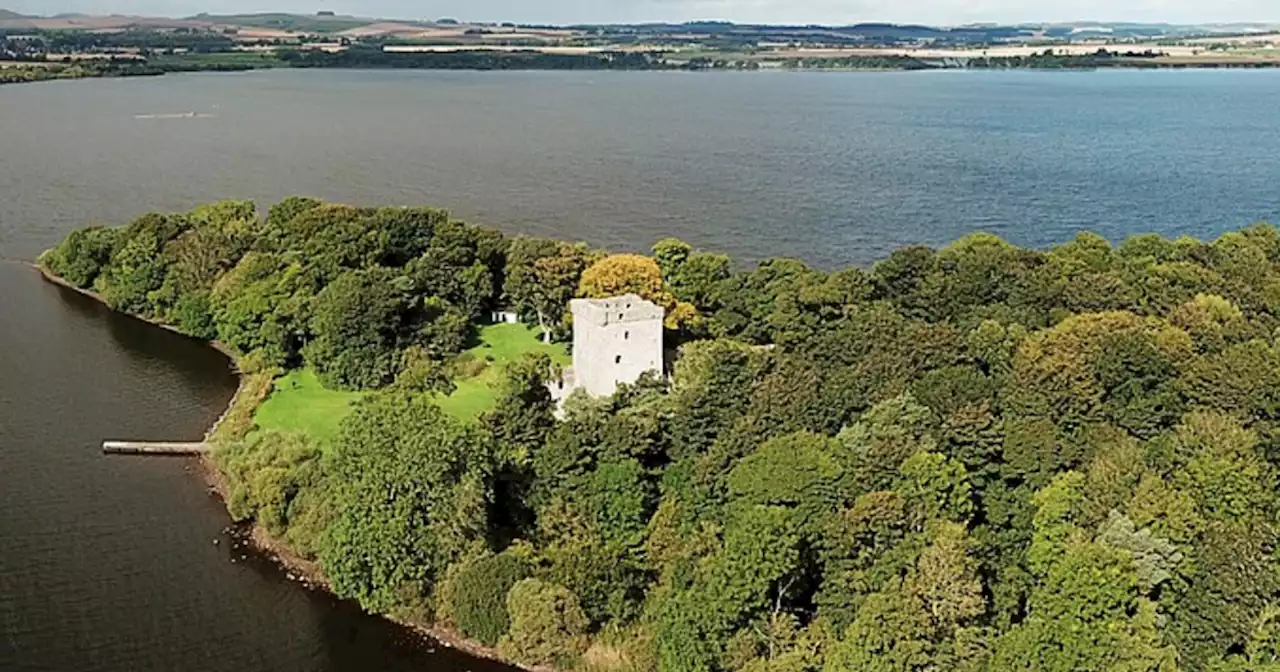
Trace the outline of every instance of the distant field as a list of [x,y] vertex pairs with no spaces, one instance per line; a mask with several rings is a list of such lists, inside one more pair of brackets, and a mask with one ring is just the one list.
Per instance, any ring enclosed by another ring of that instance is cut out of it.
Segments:
[[261,14],[226,15],[215,15],[201,14],[192,19],[222,25],[251,27],[313,33],[336,33],[370,24],[371,20],[345,16],[336,16],[332,17],[299,15],[283,13],[263,13]]

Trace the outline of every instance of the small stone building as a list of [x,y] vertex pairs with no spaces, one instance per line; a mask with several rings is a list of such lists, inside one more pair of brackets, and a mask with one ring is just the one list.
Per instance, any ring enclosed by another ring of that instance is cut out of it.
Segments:
[[613,394],[620,383],[633,383],[647,372],[663,373],[664,367],[664,308],[633,294],[601,299],[573,299],[570,304],[573,320],[572,368],[565,371],[563,381],[551,391],[558,401],[564,398],[580,387],[593,396],[607,397]]

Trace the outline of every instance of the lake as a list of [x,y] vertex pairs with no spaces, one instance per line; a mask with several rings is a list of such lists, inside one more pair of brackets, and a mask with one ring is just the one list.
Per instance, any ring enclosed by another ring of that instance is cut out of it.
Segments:
[[[1210,236],[1262,219],[1280,219],[1280,128],[1275,109],[1278,71],[827,73],[538,73],[276,71],[41,83],[0,88],[0,259],[29,259],[85,223],[123,223],[148,210],[184,210],[203,201],[254,198],[262,207],[293,193],[358,204],[433,204],[501,230],[582,240],[611,249],[643,249],[668,234],[748,262],[785,254],[824,268],[870,263],[905,243],[941,244],[974,230],[988,230],[1019,244],[1046,247],[1088,228],[1115,240],[1140,232]],[[97,447],[103,438],[195,439],[220,412],[235,387],[225,359],[205,346],[105,310],[87,299],[48,284],[19,263],[0,262],[0,670],[429,670],[486,672],[499,666],[463,657],[323,594],[302,589],[269,561],[237,546],[225,513],[185,460],[102,458]]]

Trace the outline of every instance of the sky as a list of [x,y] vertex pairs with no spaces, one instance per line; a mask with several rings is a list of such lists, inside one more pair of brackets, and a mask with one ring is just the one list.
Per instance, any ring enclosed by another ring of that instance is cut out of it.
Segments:
[[708,19],[742,22],[845,24],[872,21],[950,25],[974,22],[997,22],[1001,23],[1084,20],[1189,23],[1228,22],[1280,22],[1280,0],[0,0],[0,6],[23,13],[47,15],[66,12],[101,14],[117,13],[157,16],[187,16],[201,12],[226,13],[281,11],[304,13],[327,10],[360,16],[414,19],[453,18],[478,21],[515,21],[525,23],[590,23],[703,20]]

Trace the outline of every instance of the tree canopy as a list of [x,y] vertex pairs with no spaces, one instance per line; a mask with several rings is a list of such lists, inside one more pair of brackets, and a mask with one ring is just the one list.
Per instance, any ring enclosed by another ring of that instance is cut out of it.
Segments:
[[[149,214],[122,228],[77,230],[41,259],[51,271],[122,309],[227,343],[247,368],[312,366],[329,386],[369,390],[332,442],[260,431],[223,449],[221,463],[233,485],[231,508],[319,560],[335,591],[373,609],[440,619],[526,663],[679,672],[760,671],[1271,670],[1280,665],[1280,495],[1280,231],[1262,223],[1207,241],[1138,236],[1116,245],[1089,233],[1044,251],[1019,248],[988,234],[971,234],[941,249],[907,246],[869,268],[819,270],[793,259],[771,259],[747,268],[673,239],[660,241],[650,254],[605,255],[580,244],[502,234],[457,222],[437,209],[350,208],[291,198],[260,218],[249,203],[218,204],[183,214]],[[687,318],[668,325],[667,345],[680,351],[671,378],[643,377],[606,399],[572,398],[557,412],[546,387],[556,374],[544,357],[505,367],[494,407],[474,422],[453,421],[432,403],[488,309],[506,307],[563,339],[571,298],[634,291]]]

